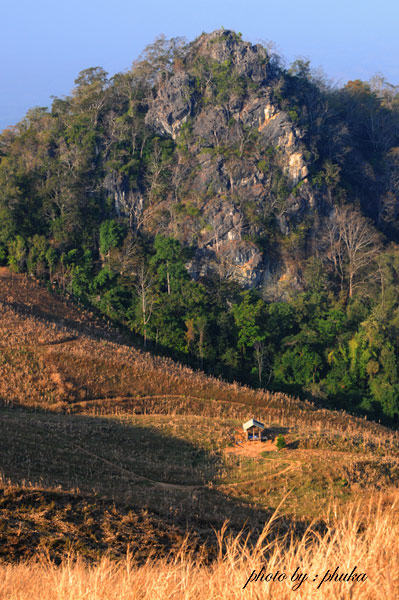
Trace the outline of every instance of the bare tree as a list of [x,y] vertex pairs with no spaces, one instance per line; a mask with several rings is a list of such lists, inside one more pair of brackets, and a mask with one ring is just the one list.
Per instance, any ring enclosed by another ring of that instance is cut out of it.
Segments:
[[348,290],[348,295],[351,299],[355,290],[363,284],[370,280],[372,273],[372,265],[380,250],[380,239],[369,220],[363,216],[359,210],[346,206],[335,207],[334,212],[327,224],[325,238],[327,242],[327,257],[333,265],[335,272],[339,276],[342,290],[346,282]]
[[131,231],[138,231],[143,224],[144,204],[144,197],[139,191],[130,190],[127,194],[123,190],[118,197],[118,205],[119,212],[126,216],[129,221],[129,227]]
[[203,246],[207,246],[211,244],[215,245],[217,254],[219,251],[221,242],[226,233],[226,229],[222,215],[218,211],[218,209],[214,206],[208,214],[208,226],[211,231],[211,235],[203,242]]
[[152,276],[149,269],[142,260],[137,270],[134,286],[140,301],[141,311],[141,319],[143,331],[144,343],[144,347],[146,346],[147,338],[147,326],[151,318],[155,302],[155,297],[153,293],[154,283]]
[[[127,193],[121,192],[118,197],[118,205],[119,213],[128,218],[129,222],[129,227],[131,231],[137,233],[147,222],[153,218],[160,209],[160,204],[155,203],[145,207],[145,199],[139,190],[131,190]],[[159,222],[157,226],[161,226]]]
[[203,367],[204,351],[204,344],[205,336],[207,321],[206,316],[202,315],[197,318],[196,323],[198,329],[199,337],[198,344],[200,360],[200,368],[202,369]]
[[254,342],[254,354],[257,366],[258,373],[259,385],[263,384],[262,383],[262,377],[265,364],[266,356],[266,348],[264,343],[261,339]]
[[165,174],[170,173],[171,166],[170,161],[164,161],[162,154],[162,148],[158,140],[155,139],[153,151],[149,160],[147,173],[146,174],[146,181],[148,185],[148,194],[150,205],[156,200],[163,187]]
[[185,321],[186,329],[185,336],[188,352],[191,348],[191,344],[194,342],[196,333],[195,328],[194,318],[190,318]]
[[251,128],[239,123],[238,122],[235,129],[239,142],[238,141],[239,152],[239,156],[242,157],[247,149],[252,147],[254,143],[254,133]]
[[124,241],[121,248],[114,248],[109,252],[108,267],[115,273],[117,273],[128,281],[137,273],[143,261],[142,249],[137,242],[137,238],[129,232]]

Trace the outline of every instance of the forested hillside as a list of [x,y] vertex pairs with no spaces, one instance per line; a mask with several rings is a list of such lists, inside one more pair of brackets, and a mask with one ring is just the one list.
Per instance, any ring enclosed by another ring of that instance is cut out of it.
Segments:
[[352,81],[339,89],[332,87],[303,60],[284,68],[281,59],[266,48],[243,41],[240,34],[222,29],[188,43],[181,39],[158,38],[127,71],[111,78],[98,66],[79,73],[70,97],[54,99],[51,108],[33,108],[20,123],[0,135],[0,262],[18,273],[24,271],[117,322],[142,345],[223,378],[309,397],[329,407],[341,407],[393,422],[399,415],[399,249],[399,91],[378,76],[370,82]]

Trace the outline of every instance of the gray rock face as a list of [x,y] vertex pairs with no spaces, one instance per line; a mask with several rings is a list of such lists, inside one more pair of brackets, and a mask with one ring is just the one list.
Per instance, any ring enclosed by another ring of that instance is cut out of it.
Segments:
[[222,106],[206,106],[198,115],[193,124],[193,134],[197,139],[197,143],[201,146],[209,147],[218,146],[226,134],[227,125],[230,115],[227,109]]
[[[248,238],[261,234],[262,228],[256,218],[248,218],[249,214],[273,214],[282,234],[289,235],[313,207],[316,200],[307,181],[308,169],[305,158],[301,132],[273,98],[273,82],[266,50],[260,46],[242,42],[236,34],[228,31],[216,31],[209,35],[203,34],[191,46],[184,63],[184,68],[159,84],[158,90],[146,117],[146,123],[159,134],[178,140],[183,123],[187,123],[190,128],[186,155],[178,168],[189,170],[189,186],[185,191],[199,211],[202,229],[191,239],[183,240],[197,246],[195,257],[188,267],[192,277],[198,277],[218,273],[220,277],[234,278],[247,286],[275,285],[279,278],[289,277],[289,265],[282,260],[274,264]],[[240,94],[231,93],[223,102],[206,95],[207,82],[200,89],[196,80],[195,64],[200,58],[221,65],[227,65],[234,77],[243,78],[245,92]],[[281,202],[272,190],[278,169],[292,191],[301,181],[301,188]],[[270,152],[274,155],[273,172],[268,171]]]
[[159,133],[163,135],[169,135],[174,139],[183,124],[191,114],[193,106],[193,100],[190,94],[193,84],[193,78],[184,73],[178,73],[168,81],[168,85],[160,87],[157,97],[146,116],[146,123],[152,127]]
[[253,246],[236,240],[236,241],[228,243],[223,242],[220,246],[218,251],[207,247],[198,248],[193,260],[187,265],[188,271],[195,280],[201,277],[217,277],[223,280],[227,280],[234,279],[244,286],[249,287],[261,286],[263,279],[263,258],[261,253]]

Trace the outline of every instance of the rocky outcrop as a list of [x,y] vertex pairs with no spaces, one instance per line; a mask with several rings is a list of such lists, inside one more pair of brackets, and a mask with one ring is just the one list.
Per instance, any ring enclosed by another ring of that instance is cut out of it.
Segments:
[[168,80],[167,85],[160,86],[155,100],[147,113],[146,122],[159,133],[163,135],[168,135],[175,139],[181,127],[187,120],[191,116],[193,108],[193,99],[190,95],[194,85],[194,79],[187,73],[176,73],[172,78]]
[[[306,163],[303,134],[287,113],[281,109],[273,94],[273,76],[266,51],[263,47],[244,42],[235,33],[228,31],[216,31],[209,35],[204,34],[192,43],[179,71],[160,82],[146,116],[146,123],[159,134],[180,142],[184,124],[186,151],[181,160],[182,169],[190,169],[189,187],[184,193],[190,197],[196,206],[203,222],[202,232],[188,242],[197,246],[195,258],[188,267],[194,278],[216,271],[220,276],[233,277],[246,286],[266,285],[273,275],[283,277],[289,267],[283,261],[271,263],[266,251],[262,251],[249,239],[262,234],[261,218],[273,214],[282,235],[288,236],[314,206],[315,199],[307,180],[309,169]],[[223,86],[231,85],[231,92],[223,97]],[[280,188],[287,190],[283,199]]]
[[236,72],[239,76],[250,78],[255,83],[260,85],[265,83],[270,75],[268,67],[268,57],[265,49],[260,45],[253,45],[248,42],[242,41],[240,35],[228,30],[218,30],[208,34],[203,34],[191,44],[191,56],[205,56],[220,64],[230,60],[233,64]]

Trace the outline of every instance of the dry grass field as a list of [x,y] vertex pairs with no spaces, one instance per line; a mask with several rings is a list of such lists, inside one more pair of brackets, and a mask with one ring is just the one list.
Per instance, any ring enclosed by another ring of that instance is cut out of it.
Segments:
[[398,494],[384,501],[381,496],[362,506],[353,507],[339,516],[332,512],[327,520],[328,526],[322,534],[309,527],[299,541],[287,536],[277,537],[271,534],[273,527],[273,517],[266,525],[255,547],[250,547],[244,535],[233,537],[225,536],[223,530],[218,534],[218,555],[213,562],[205,562],[184,543],[177,554],[158,559],[151,558],[139,565],[131,553],[119,561],[103,558],[91,566],[79,558],[69,556],[58,566],[42,555],[35,560],[14,564],[0,564],[0,600],[39,598],[43,600],[150,600],[214,600],[269,599],[273,598],[311,600],[397,600],[399,587]]
[[[154,598],[285,598],[399,598],[398,569],[398,511],[399,435],[383,426],[345,413],[324,410],[298,399],[230,384],[135,348],[114,328],[27,278],[0,269],[0,571],[0,600],[35,598],[51,599]],[[368,573],[365,583],[325,582],[319,587],[308,581],[293,592],[288,582],[252,582],[242,589],[251,572],[264,566],[267,572],[293,572],[296,567],[321,577],[329,567]],[[273,441],[246,449],[234,444],[243,421],[254,416],[265,423],[272,437],[281,432],[288,445],[278,452]],[[223,543],[219,534],[228,520]]]

